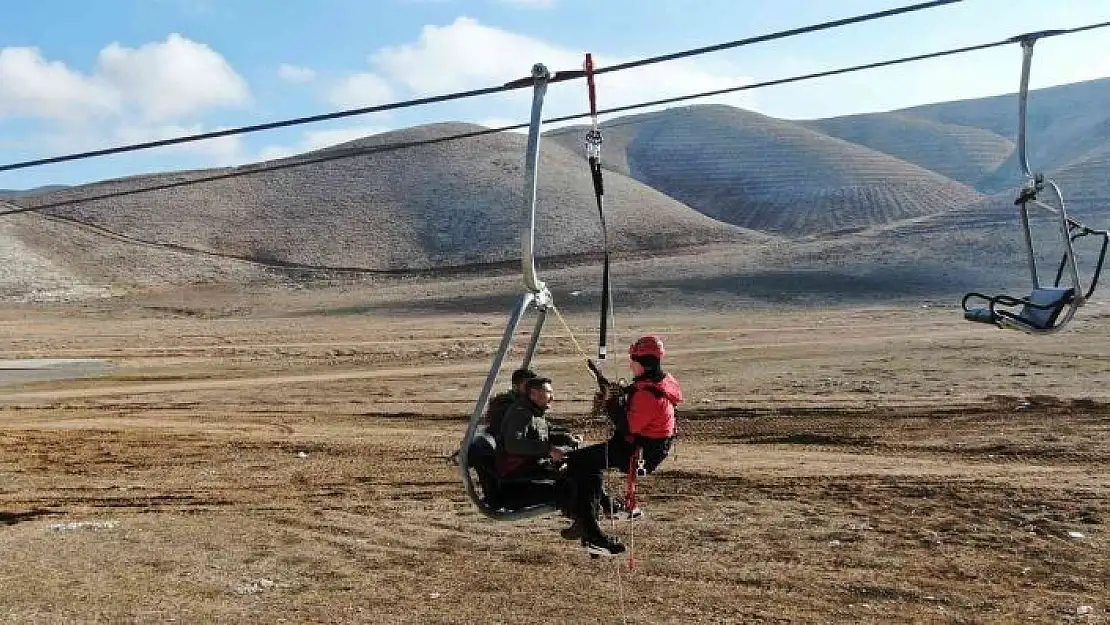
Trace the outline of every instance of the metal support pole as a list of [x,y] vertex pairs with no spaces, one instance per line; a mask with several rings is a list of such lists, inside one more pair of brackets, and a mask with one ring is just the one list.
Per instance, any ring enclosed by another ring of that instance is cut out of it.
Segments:
[[539,130],[542,120],[543,101],[551,74],[543,64],[535,64],[532,69],[532,75],[534,82],[534,92],[525,164],[526,180],[525,193],[526,201],[523,217],[522,250],[523,278],[525,287],[534,294],[546,291],[546,286],[536,275],[534,246],[535,242],[535,214],[537,189],[539,150],[541,134]]
[[[1019,96],[1018,159],[1020,170],[1027,180],[1022,195],[1031,194],[1031,199],[1021,203],[1021,216],[1027,248],[1029,263],[1034,289],[1042,287],[1037,267],[1027,206],[1030,201],[1058,216],[1059,232],[1065,248],[1066,263],[1079,306],[1084,303],[1084,291],[1079,274],[1077,260],[1075,256],[1070,233],[1070,222],[1062,194],[1055,182],[1048,180],[1041,174],[1034,174],[1029,164],[1027,147],[1028,137],[1028,94],[1034,45],[1040,33],[1035,33],[1020,40],[1023,54]],[[1058,210],[1039,201],[1035,196],[1046,188],[1050,189],[1059,204]]]
[[539,309],[536,322],[530,342],[526,351],[522,366],[525,368],[530,367],[537,351],[540,338],[547,317],[548,309],[544,307]]
[[477,430],[487,405],[499,372],[510,347],[517,328],[525,312],[534,299],[532,293],[526,293],[521,298],[516,307],[512,310],[499,347],[494,357],[491,367],[477,401],[459,450],[459,466],[461,475],[467,487],[468,492],[477,504],[477,497],[474,491],[469,471],[468,454],[469,446]]

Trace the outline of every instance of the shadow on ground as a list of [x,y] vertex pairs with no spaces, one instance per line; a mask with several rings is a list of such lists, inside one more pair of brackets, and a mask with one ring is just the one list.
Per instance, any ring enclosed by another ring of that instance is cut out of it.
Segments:
[[11,526],[19,523],[57,514],[52,511],[40,509],[20,512],[4,511],[0,511],[0,524]]

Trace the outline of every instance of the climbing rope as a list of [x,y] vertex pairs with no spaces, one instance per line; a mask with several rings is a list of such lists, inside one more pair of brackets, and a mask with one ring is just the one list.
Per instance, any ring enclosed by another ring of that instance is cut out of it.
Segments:
[[[641,452],[638,448],[631,457],[628,469],[625,493],[625,507],[628,514],[631,534],[631,539],[628,558],[629,568],[634,568],[634,519],[631,512],[636,508],[636,477],[644,473],[644,463]],[[549,308],[553,311],[567,333],[579,354],[586,358],[586,353],[563,316],[554,304],[550,304]],[[612,514],[612,505],[608,513],[610,517],[610,529],[616,529],[616,516]],[[608,443],[610,436],[606,436],[605,451],[606,466],[609,466]],[[607,487],[612,483],[606,470],[605,477]]]
[[579,354],[588,360],[588,355],[578,341],[570,327],[555,304],[551,303],[547,306],[555,313],[557,318],[563,326]]
[[630,542],[629,546],[628,565],[630,569],[634,568],[635,530],[633,512],[637,507],[636,478],[644,473],[644,462],[641,449],[636,449],[630,458],[627,474],[626,491],[626,501],[625,505],[629,516]]
[[[603,244],[603,268],[598,351],[599,369],[603,367],[607,354],[609,325],[612,306],[610,271],[610,255],[605,217],[603,171],[601,163],[601,149],[603,138],[598,119],[597,96],[595,78],[595,68],[591,53],[585,55],[584,70],[587,86],[591,126],[585,137],[586,152],[598,210]],[[630,460],[626,486],[625,507],[629,517],[630,535],[628,562],[631,569],[634,565],[634,519],[631,512],[636,508],[635,495],[636,462],[641,469],[644,464],[637,449]],[[606,441],[606,465],[608,465],[608,436]],[[611,528],[615,528],[615,519],[611,519]]]

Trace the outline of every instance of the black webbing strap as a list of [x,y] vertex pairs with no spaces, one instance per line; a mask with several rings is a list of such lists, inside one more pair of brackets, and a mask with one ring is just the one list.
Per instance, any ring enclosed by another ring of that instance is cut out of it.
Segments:
[[600,156],[602,139],[602,135],[597,122],[597,104],[592,55],[587,52],[584,66],[588,89],[592,127],[586,134],[587,153],[599,215],[603,241],[603,266],[601,308],[599,328],[598,359],[603,360],[607,357],[608,323],[611,302],[610,283],[610,257],[607,239],[607,230],[605,221],[603,176]]

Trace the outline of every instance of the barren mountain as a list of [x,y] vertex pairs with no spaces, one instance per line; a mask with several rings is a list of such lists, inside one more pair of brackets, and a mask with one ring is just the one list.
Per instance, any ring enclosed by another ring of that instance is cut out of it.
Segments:
[[[871,274],[892,277],[900,274],[921,281],[933,280],[931,291],[948,293],[953,298],[971,290],[990,295],[1005,294],[1020,297],[1028,295],[1033,285],[1028,263],[1028,252],[1018,207],[1014,205],[1014,193],[1002,192],[953,210],[875,227],[848,237],[820,240],[799,245],[796,253],[800,256],[823,256],[831,266],[844,266],[849,273],[869,266]],[[1030,213],[1035,256],[1042,285],[1052,284],[1066,248],[1060,233],[1058,217],[1034,208]],[[1089,288],[1097,265],[1102,240],[1096,236],[1082,236],[1074,241],[1083,289]],[[1099,210],[1089,202],[1068,200],[1069,215],[1097,228],[1110,226],[1105,208]],[[1096,297],[1105,302],[1105,281],[1101,281]],[[1059,206],[1046,194],[1041,197],[1050,206]],[[1104,173],[1110,165],[1109,158],[1099,165]],[[952,306],[958,304],[958,299],[951,299]],[[1071,285],[1065,273],[1064,284]],[[1083,175],[1079,170],[1068,174]]]
[[938,122],[901,113],[877,113],[795,122],[804,126],[875,150],[917,165],[973,187],[986,176],[993,173],[1010,154],[1015,146],[1011,140],[984,129]]
[[[953,306],[967,289],[1020,295],[1029,283],[1014,195],[1019,178],[1010,143],[1016,123],[1016,99],[1012,95],[883,113],[801,122],[783,121],[725,106],[692,106],[607,121],[603,147],[610,246],[615,250],[614,296],[625,304],[719,306],[761,302],[822,303],[936,296]],[[7,298],[85,297],[133,288],[219,283],[237,289],[349,275],[373,278],[373,284],[414,285],[421,298],[500,310],[519,289],[520,231],[524,217],[524,135],[503,133],[445,142],[436,139],[483,129],[465,124],[438,124],[384,134],[296,157],[238,168],[141,176],[14,198],[18,204],[54,208],[5,218],[0,226],[4,265],[0,285]],[[542,141],[536,229],[540,273],[577,305],[594,306],[601,235],[579,127],[550,131]],[[1097,105],[1110,80],[1036,91],[1031,98],[1031,161],[1061,183],[1071,215],[1100,229],[1110,224],[1110,116]],[[1038,215],[1037,235],[1043,262],[1054,264],[1060,252],[1051,219]],[[986,196],[957,181],[982,180]],[[1084,262],[1093,257],[1088,241],[1081,241]],[[431,283],[409,277],[437,275]]]
[[255,285],[290,285],[292,281],[287,273],[263,263],[254,263],[129,239],[111,235],[100,229],[47,215],[30,213],[9,216],[0,221],[4,237],[5,261],[0,273],[0,287],[10,299],[47,301],[61,299],[70,300],[121,293],[135,289],[159,289],[210,284],[234,285],[239,288],[249,288]]
[[[526,136],[507,133],[393,149],[384,148],[482,129],[465,124],[441,124],[388,133],[284,160],[234,169],[183,172],[106,181],[22,200],[28,206],[48,206],[60,202],[76,202],[43,210],[55,220],[50,235],[34,235],[34,220],[24,222],[24,236],[39,246],[39,253],[94,279],[123,279],[120,271],[99,269],[105,260],[94,245],[72,245],[57,235],[58,219],[70,220],[82,238],[95,235],[115,250],[113,263],[140,276],[149,271],[151,249],[182,256],[178,263],[193,263],[196,258],[249,260],[265,264],[380,271],[407,271],[519,260],[525,201],[524,159]],[[716,242],[767,240],[767,236],[715,221],[638,182],[614,173],[606,179],[608,242],[618,252],[649,251]],[[540,258],[599,253],[602,246],[598,215],[587,167],[581,156],[546,140],[542,145],[536,216],[536,249]],[[228,270],[225,261],[201,270],[182,268],[177,272],[194,277]]]
[[1091,221],[1090,226],[1105,229],[1110,228],[1110,141],[1103,148],[1092,152],[1051,174],[1060,186],[1068,203],[1068,210],[1082,218]]
[[[1110,112],[1105,105],[1110,96],[1110,79],[1099,79],[1031,91],[1028,101],[1028,145],[1030,165],[1035,170],[1053,172],[1110,146]],[[899,114],[950,124],[980,128],[1016,140],[1018,124],[1018,99],[1016,94],[927,105],[900,110]],[[980,181],[979,188],[987,192],[1001,191],[1021,182],[1015,154],[999,164],[996,173]]]
[[51,258],[38,250],[32,241],[28,241],[24,236],[28,232],[22,227],[27,216],[11,216],[0,220],[0,299],[25,301],[70,298],[81,299],[103,294],[107,291],[94,284],[86,283],[65,266],[64,260]]
[[[614,120],[604,127],[603,157],[616,171],[627,171],[631,176],[716,219],[744,227],[786,235],[801,235],[866,227],[945,210],[977,200],[981,196],[969,187],[901,159],[790,122],[728,106],[707,105],[686,107]],[[579,142],[580,127],[552,132],[556,141]]]
[[[944,123],[981,128],[1005,137],[1012,137],[1016,135],[1018,124],[1018,102],[1015,83],[1015,91],[1004,95],[937,103],[905,108],[895,112]],[[1029,97],[1029,127],[1031,132],[1038,132],[1061,118],[1077,118],[1086,116],[1104,109],[1101,105],[1110,94],[1110,78],[1104,78],[1032,90]]]

